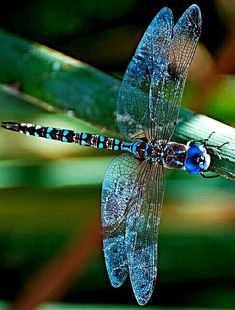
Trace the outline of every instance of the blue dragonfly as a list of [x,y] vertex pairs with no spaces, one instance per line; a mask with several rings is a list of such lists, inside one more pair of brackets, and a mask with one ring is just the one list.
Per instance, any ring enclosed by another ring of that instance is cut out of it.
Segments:
[[157,277],[158,239],[161,209],[163,202],[165,184],[164,173],[164,168],[184,169],[193,175],[202,174],[210,168],[210,158],[203,143],[196,143],[190,142],[185,145],[170,141],[175,129],[188,70],[194,55],[201,32],[201,15],[199,7],[194,4],[187,9],[175,25],[173,23],[173,14],[169,8],[163,8],[155,17],[144,34],[128,67],[121,86],[118,99],[116,115],[120,131],[127,141],[76,131],[15,122],[3,122],[2,127],[25,134],[98,148],[124,152],[109,163],[102,189],[102,208],[103,246],[106,265],[112,287],[120,287],[129,274],[132,287],[138,304],[145,305],[152,295]]

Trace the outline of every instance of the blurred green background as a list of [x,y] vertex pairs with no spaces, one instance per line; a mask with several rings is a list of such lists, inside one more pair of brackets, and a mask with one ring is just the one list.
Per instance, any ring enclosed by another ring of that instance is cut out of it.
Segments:
[[[120,80],[142,34],[159,9],[165,6],[171,7],[176,20],[190,4],[197,3],[202,10],[203,28],[201,40],[193,63],[191,67],[183,101],[184,106],[233,126],[235,122],[235,84],[234,33],[235,2],[230,1],[116,0],[112,1],[84,0],[51,1],[37,0],[6,3],[0,12],[0,94],[0,121],[12,120],[73,129],[94,133],[105,132],[102,128],[107,124],[111,131],[115,103],[116,85],[113,90],[113,79],[92,68],[77,63],[41,46],[42,44],[93,66]],[[97,150],[27,137],[1,130],[0,181],[0,299],[6,302],[0,307],[7,308],[11,303],[14,309],[34,309],[41,304],[40,309],[76,309],[122,308],[137,308],[129,282],[119,289],[111,288],[105,268],[102,250],[100,215],[100,194],[102,181],[108,164],[116,154],[103,150]],[[222,178],[206,179],[190,176],[180,171],[167,171],[167,186],[162,215],[159,242],[159,275],[155,291],[147,307],[190,309],[235,308],[235,183]],[[44,102],[59,108],[74,110],[80,119],[61,113],[50,113]],[[89,103],[96,100],[95,109]]]

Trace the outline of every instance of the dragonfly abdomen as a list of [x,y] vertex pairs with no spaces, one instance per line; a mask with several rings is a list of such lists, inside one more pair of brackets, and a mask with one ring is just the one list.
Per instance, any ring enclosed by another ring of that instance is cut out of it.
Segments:
[[84,132],[79,132],[71,130],[51,127],[42,126],[30,124],[13,122],[3,122],[2,127],[6,128],[6,129],[19,132],[26,135],[32,135],[32,136],[55,140],[67,143],[76,143],[83,146],[88,146],[97,148],[102,149],[109,149],[117,151],[122,150],[122,146],[123,142],[119,139],[111,138],[101,135],[97,135]]

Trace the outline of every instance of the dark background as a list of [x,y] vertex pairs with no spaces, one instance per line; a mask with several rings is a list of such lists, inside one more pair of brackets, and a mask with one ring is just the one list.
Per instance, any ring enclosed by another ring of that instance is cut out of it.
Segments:
[[[102,304],[125,305],[136,305],[129,282],[117,290],[110,287],[104,264],[101,240],[101,230],[99,216],[101,182],[107,166],[113,154],[55,144],[49,142],[35,140],[1,131],[0,139],[2,143],[0,187],[0,298],[17,306],[29,300],[44,302],[63,302],[78,307],[81,303],[98,307]],[[39,0],[35,1],[6,2],[0,11],[0,27],[25,39],[37,42],[88,63],[113,76],[121,78],[142,34],[158,11],[165,6],[171,7],[176,21],[190,4],[195,3],[202,9],[203,27],[199,50],[190,75],[188,93],[195,82],[202,91],[192,102],[183,102],[191,109],[208,115],[231,125],[235,124],[234,95],[235,86],[234,71],[234,56],[228,51],[233,50],[235,5],[228,1],[198,1],[136,0],[102,1],[96,0],[84,1],[54,1]],[[222,178],[210,180],[190,176],[181,172],[169,171],[159,242],[159,276],[155,291],[149,303],[151,306],[179,308],[235,308],[235,224],[234,183]],[[49,116],[34,108],[10,102],[1,101],[2,120],[24,108],[29,119],[32,112],[32,122],[50,123],[51,119],[69,127],[69,121],[55,115]],[[222,80],[219,88],[210,83],[216,77]],[[82,121],[78,130],[85,130]]]

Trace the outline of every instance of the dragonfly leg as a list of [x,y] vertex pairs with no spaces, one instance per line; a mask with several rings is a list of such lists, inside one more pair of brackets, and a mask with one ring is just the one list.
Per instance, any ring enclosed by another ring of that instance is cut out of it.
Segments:
[[[218,150],[220,150],[224,147],[222,146],[229,144],[229,142],[226,142],[222,143],[222,144],[218,146],[219,145],[206,145],[206,147],[210,149],[215,156],[217,156],[221,161],[222,159],[222,158],[220,154],[219,155]],[[224,156],[223,159],[226,159]]]
[[210,149],[215,153],[213,154],[219,157],[219,159],[222,159],[218,152],[216,151],[219,150],[220,150],[226,145],[230,143],[228,141],[223,143],[220,145],[208,144],[206,143],[211,137],[215,132],[214,130],[207,138],[200,140],[194,141],[190,141],[186,144],[189,146],[196,143],[200,143],[205,147]]
[[220,149],[218,150],[222,149],[223,146],[227,144],[229,144],[228,140],[227,142],[225,142],[218,146],[219,145],[209,145],[209,144],[205,146],[218,149]]
[[211,138],[211,136],[216,132],[214,131],[212,132],[211,132],[209,136],[206,138],[194,141],[192,140],[187,142],[189,143],[186,143],[190,146],[192,144],[199,143],[204,145],[205,146],[210,146],[205,143]]

